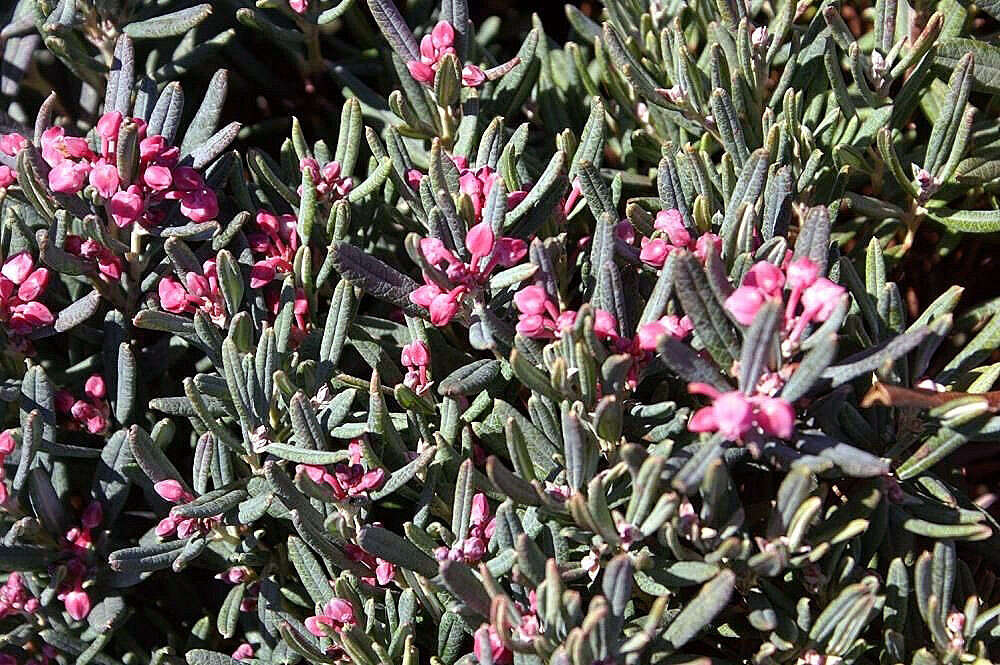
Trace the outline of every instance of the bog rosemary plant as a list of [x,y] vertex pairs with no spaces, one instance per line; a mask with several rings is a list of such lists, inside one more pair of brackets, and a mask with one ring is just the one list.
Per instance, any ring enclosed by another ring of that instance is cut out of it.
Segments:
[[565,6],[565,25],[544,25],[537,15],[518,36],[465,0],[268,0],[209,3],[21,0],[4,9],[0,131],[0,415],[0,665],[456,664],[985,665],[1000,658],[998,478],[980,472],[970,452],[996,445],[1000,431],[1000,307],[995,288],[957,282],[928,296],[901,267],[918,255],[938,260],[997,249],[1000,62],[996,3],[778,0],[614,0]]

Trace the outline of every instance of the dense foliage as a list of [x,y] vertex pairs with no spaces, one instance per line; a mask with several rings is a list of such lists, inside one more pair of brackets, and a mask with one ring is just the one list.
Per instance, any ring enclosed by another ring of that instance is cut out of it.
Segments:
[[[474,23],[478,3],[374,0],[235,0],[206,4],[164,0],[19,0],[6,9],[0,94],[0,323],[0,665],[446,664],[986,664],[1000,658],[998,467],[967,453],[1000,441],[1000,303],[995,256],[1000,228],[1000,4],[942,0],[842,0],[610,0],[565,8],[566,23],[551,27],[536,17],[519,37],[496,18]],[[980,255],[976,277],[954,284],[947,267]],[[932,283],[912,273],[919,264],[942,266]]]

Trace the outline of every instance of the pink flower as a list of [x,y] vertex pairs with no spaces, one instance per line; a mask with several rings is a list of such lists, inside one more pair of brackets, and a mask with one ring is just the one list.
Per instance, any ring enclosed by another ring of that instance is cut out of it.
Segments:
[[642,247],[640,253],[640,260],[648,264],[658,268],[662,268],[671,249],[671,247],[664,238],[643,238]]
[[[231,656],[234,660],[241,661],[245,659],[252,658],[254,655],[254,648],[248,643],[244,642],[238,646]],[[294,2],[298,0],[291,1]]]
[[431,66],[421,61],[414,60],[407,62],[407,68],[414,80],[420,83],[429,85],[433,83],[435,76],[435,71]]
[[105,162],[102,160],[93,167],[89,175],[90,184],[93,185],[102,198],[109,199],[118,191],[119,183],[119,177],[117,168],[113,165]]
[[739,286],[725,301],[725,307],[741,325],[748,326],[752,323],[757,313],[764,304],[765,297],[758,288],[747,286]]
[[508,665],[513,662],[513,654],[504,644],[495,628],[488,624],[484,624],[474,633],[474,654],[478,662],[483,662],[489,652],[490,660],[497,665]]
[[665,232],[673,246],[683,248],[687,248],[691,245],[692,241],[691,235],[684,224],[683,217],[678,209],[667,209],[657,213],[654,223],[654,228]]
[[415,391],[418,395],[423,394],[429,387],[427,372],[430,360],[429,350],[423,341],[419,340],[403,347],[401,357],[402,364],[408,369],[403,384]]
[[792,434],[795,421],[795,412],[792,406],[784,399],[772,397],[761,397],[753,399],[756,406],[755,421],[765,433],[784,439],[789,438]]
[[804,291],[802,298],[803,306],[807,314],[819,321],[826,321],[839,304],[840,298],[847,292],[844,288],[832,282],[826,278],[819,278]]
[[179,197],[181,214],[196,223],[206,222],[216,218],[219,211],[217,198],[215,192],[206,188],[183,192]]
[[698,237],[694,253],[700,261],[704,263],[707,259],[708,251],[714,251],[717,255],[722,253],[722,238],[713,233],[706,233]]
[[90,170],[89,164],[82,162],[73,162],[69,160],[63,160],[54,166],[48,176],[49,187],[54,192],[69,194],[75,194],[83,188]]
[[85,394],[93,400],[102,399],[106,396],[106,387],[103,378],[98,374],[92,374],[87,380],[85,384]]
[[688,430],[695,432],[718,432],[731,441],[742,441],[746,434],[757,428],[766,434],[782,438],[789,438],[794,430],[795,414],[794,410],[786,400],[761,395],[747,396],[737,391],[721,392],[706,384],[692,383],[687,387],[690,393],[696,395],[705,395],[713,400],[712,405],[699,409],[688,421]]
[[290,8],[296,13],[301,15],[306,13],[308,9],[309,5],[309,0],[289,0],[288,3]]
[[471,64],[466,64],[462,70],[462,81],[464,86],[473,88],[478,87],[484,83],[486,79],[486,73],[480,68]]
[[785,276],[779,267],[765,261],[760,261],[751,267],[742,281],[744,286],[758,289],[765,297],[776,298],[781,298],[781,291],[785,281]]
[[98,135],[107,140],[112,141],[116,140],[118,136],[120,127],[123,120],[122,114],[117,111],[105,113],[99,120],[96,126]]
[[5,165],[0,165],[0,188],[4,188],[8,187],[16,181],[16,175],[12,169]]
[[137,221],[142,215],[144,211],[144,205],[140,188],[136,185],[130,185],[127,190],[118,192],[111,197],[110,210],[113,218],[117,226],[123,228]]
[[25,335],[36,328],[54,323],[54,317],[45,305],[37,301],[45,292],[49,279],[49,271],[44,268],[35,269],[34,259],[29,252],[22,252],[8,258],[0,269],[0,320],[5,322],[10,332],[16,335]]
[[28,145],[27,139],[19,133],[9,133],[0,136],[0,152],[8,156],[16,156],[22,149]]
[[83,619],[90,613],[91,603],[89,596],[82,588],[78,588],[65,594],[63,601],[67,612],[73,619],[78,621]]
[[0,619],[17,614],[33,614],[38,608],[40,604],[38,600],[32,596],[24,581],[22,573],[13,570],[8,576],[6,581],[0,588]]
[[323,607],[320,613],[305,620],[305,626],[315,637],[324,637],[331,633],[339,633],[345,628],[356,624],[353,606],[346,600],[334,597]]
[[679,318],[673,315],[666,315],[659,320],[641,326],[637,332],[638,348],[643,351],[656,351],[659,339],[668,335],[676,339],[682,339],[693,331],[693,325],[688,317]]
[[160,165],[151,165],[143,172],[142,179],[144,184],[151,189],[158,192],[166,190],[171,186],[173,179],[171,171],[168,167]]

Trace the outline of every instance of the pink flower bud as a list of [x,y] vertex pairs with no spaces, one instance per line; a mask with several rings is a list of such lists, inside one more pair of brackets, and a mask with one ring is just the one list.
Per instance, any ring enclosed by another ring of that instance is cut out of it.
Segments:
[[658,321],[654,321],[640,327],[637,333],[639,348],[644,351],[655,351],[660,337],[667,334],[666,329],[662,323]]
[[309,4],[309,0],[288,0],[289,7],[296,13],[301,15],[306,13],[308,9]]
[[55,318],[47,307],[41,303],[37,302],[28,302],[15,308],[8,322],[8,326],[15,334],[24,335],[39,327],[50,325],[54,322]]
[[255,289],[260,288],[269,283],[275,278],[276,274],[275,267],[267,260],[257,262],[252,266],[250,274],[250,286]]
[[415,190],[419,189],[420,182],[425,175],[417,169],[409,169],[406,173],[406,179],[411,188]]
[[741,325],[748,326],[752,323],[757,313],[764,302],[764,297],[758,289],[747,286],[739,286],[725,301],[726,308]]
[[475,632],[474,639],[474,654],[478,662],[485,662],[488,653],[489,657],[495,665],[507,665],[512,662],[512,653],[507,649],[496,630],[493,626],[485,624]]
[[75,194],[83,188],[90,170],[89,164],[73,162],[68,160],[62,160],[49,172],[48,179],[50,189],[54,192],[69,194]]
[[497,242],[494,252],[494,256],[498,264],[504,267],[511,267],[518,264],[527,254],[528,250],[527,243],[518,238],[502,237]]
[[432,31],[431,35],[433,44],[435,48],[441,49],[450,47],[454,45],[455,33],[454,29],[450,23],[442,20],[438,22]]
[[184,489],[180,482],[174,479],[165,479],[154,484],[154,489],[158,495],[164,499],[173,503],[178,503],[183,500],[187,500],[188,494]]
[[516,326],[516,331],[525,337],[532,338],[540,338],[551,337],[550,332],[546,326],[546,319],[542,316],[535,314],[529,314],[527,315],[521,315]]
[[93,400],[103,399],[106,394],[106,388],[104,380],[101,375],[94,374],[89,377],[85,383],[85,394]]
[[429,349],[423,341],[419,340],[404,346],[402,350],[402,363],[406,366],[425,366],[430,362]]
[[[232,654],[232,659],[239,661],[254,657],[254,648],[248,643],[241,643]],[[296,2],[298,0],[291,0],[292,2]]]
[[464,86],[473,88],[478,87],[484,83],[486,79],[486,75],[484,71],[477,66],[470,64],[466,64],[462,70],[462,81]]
[[13,184],[16,180],[16,175],[12,169],[5,165],[0,165],[0,188],[6,188]]
[[819,278],[805,290],[802,296],[802,302],[804,307],[817,321],[826,321],[839,304],[841,298],[846,292],[844,288],[832,282],[826,278]]

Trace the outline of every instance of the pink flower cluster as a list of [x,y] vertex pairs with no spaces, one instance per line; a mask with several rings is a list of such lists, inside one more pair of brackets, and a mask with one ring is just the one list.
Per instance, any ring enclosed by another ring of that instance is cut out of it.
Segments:
[[82,513],[80,526],[70,528],[64,536],[64,547],[73,557],[66,565],[66,574],[58,589],[57,598],[62,601],[68,614],[75,620],[82,620],[89,615],[92,605],[90,597],[83,587],[88,577],[87,559],[93,554],[93,541],[92,530],[98,527],[103,520],[103,510],[100,502],[92,501]]
[[[16,443],[9,429],[4,431],[0,435],[0,505],[6,503],[9,495],[4,479],[4,463],[6,456],[12,454],[16,446]],[[0,613],[0,618],[2,618],[2,613]]]
[[685,250],[692,251],[703,263],[710,248],[714,248],[716,252],[721,252],[722,239],[714,233],[706,233],[694,239],[684,223],[682,214],[676,208],[659,211],[654,219],[654,236],[641,238],[640,261],[657,268],[662,268],[668,255],[673,252]]
[[[342,167],[338,161],[328,162],[321,167],[315,158],[308,157],[300,159],[300,170],[309,172],[319,197],[324,200],[338,200],[348,195],[355,185],[352,177],[341,175]],[[301,185],[299,191],[301,196]]]
[[101,141],[100,153],[94,153],[84,138],[67,136],[63,127],[54,126],[46,129],[41,138],[41,155],[51,169],[48,175],[49,186],[55,193],[76,194],[89,182],[99,196],[106,201],[111,217],[117,226],[125,227],[135,222],[152,227],[163,221],[166,212],[158,205],[166,200],[179,200],[181,214],[194,222],[204,222],[214,219],[218,213],[218,203],[215,193],[207,187],[200,173],[191,166],[179,166],[180,149],[169,145],[162,135],[146,136],[146,124],[141,118],[131,118],[138,128],[139,144],[139,169],[134,182],[129,185],[121,180],[116,159],[116,143],[124,119],[120,112],[103,114],[95,128]]
[[296,468],[297,474],[305,474],[316,485],[328,487],[336,499],[341,501],[354,497],[365,496],[369,491],[380,488],[385,479],[385,470],[380,468],[367,471],[362,463],[362,453],[360,441],[356,439],[349,444],[350,464],[336,464],[332,474],[321,466],[299,464]]
[[50,310],[38,300],[46,291],[50,275],[48,269],[35,267],[35,260],[29,252],[24,251],[8,258],[0,269],[0,320],[11,334],[24,337],[34,329],[54,323],[54,317]]
[[[26,138],[17,133],[11,133],[0,135],[0,152],[11,157],[16,156],[28,143]],[[15,182],[16,178],[16,174],[8,165],[0,165],[0,188],[4,188],[9,186]]]
[[7,579],[0,589],[0,619],[17,614],[33,614],[40,605],[40,601],[32,595],[28,589],[20,572],[14,571],[9,574]]
[[[489,650],[492,662],[498,665],[509,665],[513,659],[512,651],[504,642],[496,628],[488,624],[484,624],[474,635],[474,654],[481,663],[485,654]],[[520,618],[513,631],[515,637],[522,641],[530,641],[539,634],[541,629],[536,591],[533,589],[528,591],[528,608],[518,601],[514,603]]]
[[[420,59],[408,61],[407,67],[412,77],[417,81],[426,85],[433,85],[436,73],[439,69],[441,60],[448,54],[457,55],[454,47],[455,33],[453,26],[446,21],[439,21],[430,34],[424,36],[420,44]],[[476,65],[466,64],[462,70],[462,83],[468,87],[477,87],[486,81],[486,73]]]
[[510,237],[497,238],[487,222],[480,222],[468,230],[464,244],[471,255],[469,262],[463,262],[437,238],[425,238],[420,241],[420,251],[432,266],[442,269],[452,288],[446,291],[424,274],[425,284],[409,295],[413,302],[429,310],[432,323],[436,326],[447,325],[458,312],[462,298],[470,291],[482,287],[487,281],[490,274],[497,266],[510,267],[521,261],[527,253],[527,244],[522,240]]
[[394,580],[396,572],[395,565],[384,559],[372,555],[357,545],[347,542],[344,546],[345,553],[350,560],[361,563],[374,572],[374,576],[366,576],[361,578],[363,582],[372,586],[383,586]]
[[[562,332],[572,327],[575,323],[578,313],[572,310],[561,311],[556,303],[551,300],[543,287],[535,285],[522,288],[514,296],[515,304],[520,313],[516,327],[517,332],[526,337],[537,339],[554,339],[560,336]],[[594,309],[594,325],[596,334],[603,339],[614,339],[618,337],[617,322],[612,314],[600,309]]]
[[741,285],[725,301],[726,308],[741,325],[750,325],[761,307],[769,300],[781,302],[786,288],[789,292],[784,314],[784,332],[787,344],[796,345],[807,326],[814,322],[827,320],[836,308],[845,292],[844,288],[819,275],[819,266],[807,257],[794,260],[786,259],[784,268],[765,261],[757,262],[746,274]]
[[349,601],[338,597],[332,597],[317,615],[305,619],[305,626],[315,637],[325,637],[333,633],[340,633],[346,628],[357,624],[354,609]]
[[445,560],[462,561],[469,564],[477,563],[482,560],[486,552],[488,544],[495,530],[495,519],[492,517],[486,495],[478,492],[473,499],[468,536],[463,540],[454,542],[451,547],[441,546],[435,552],[436,558],[441,561]]
[[748,396],[738,391],[721,392],[709,385],[702,383],[690,383],[688,387],[689,393],[695,395],[703,395],[713,400],[712,405],[701,408],[693,414],[688,423],[688,429],[693,432],[717,432],[730,441],[744,441],[746,436],[759,430],[765,434],[785,439],[792,435],[795,422],[795,410],[785,399],[758,394]]
[[261,209],[256,216],[257,231],[251,231],[246,234],[249,245],[252,251],[263,258],[255,262],[251,270],[250,288],[260,288],[283,275],[292,271],[296,252],[300,244],[297,232],[297,218],[290,214],[275,215]]
[[[634,358],[626,380],[628,386],[634,389],[638,382],[639,372],[649,360],[651,352],[655,352],[660,338],[666,335],[682,340],[693,331],[693,324],[687,316],[665,315],[658,320],[640,326],[635,336],[631,338],[621,336],[618,331],[618,323],[613,315],[606,311],[594,308],[594,331],[600,338],[610,343],[617,353],[628,353]],[[533,285],[521,289],[513,298],[519,313],[516,329],[519,334],[536,339],[556,339],[575,324],[579,312],[571,310],[561,311],[541,286]]]
[[[176,516],[172,509],[170,514],[159,522],[155,530],[157,536],[163,538],[175,534],[180,538],[185,538],[196,533],[206,534],[213,530],[222,521],[219,515],[202,518],[185,518]],[[168,479],[154,483],[154,490],[165,500],[175,504],[185,504],[193,501],[196,497],[184,489],[178,480]]]
[[[230,584],[238,584],[253,581],[255,578],[252,570],[244,566],[234,566],[221,573],[217,574],[215,578],[226,582]],[[240,612],[255,612],[258,606],[259,594],[259,582],[253,582],[246,587],[245,593],[240,604]]]
[[93,239],[85,239],[80,235],[69,234],[65,239],[64,250],[73,255],[96,263],[102,280],[109,282],[118,281],[121,277],[124,266],[122,259],[108,248]]
[[431,384],[428,380],[427,372],[430,364],[430,354],[427,345],[419,340],[406,345],[402,348],[401,361],[407,370],[403,384],[419,395],[424,394],[429,388]]
[[84,388],[85,399],[76,399],[72,393],[65,389],[57,391],[55,398],[55,407],[57,412],[67,417],[70,421],[67,425],[68,429],[78,430],[83,429],[92,434],[102,434],[107,431],[110,417],[110,409],[106,399],[106,387],[103,377],[98,374],[93,374],[86,380]]
[[221,326],[225,325],[226,317],[225,301],[219,287],[216,261],[212,259],[203,262],[202,275],[190,270],[185,276],[186,288],[172,275],[163,276],[158,285],[158,294],[160,303],[164,310],[175,314],[192,313],[201,310],[215,323]]

